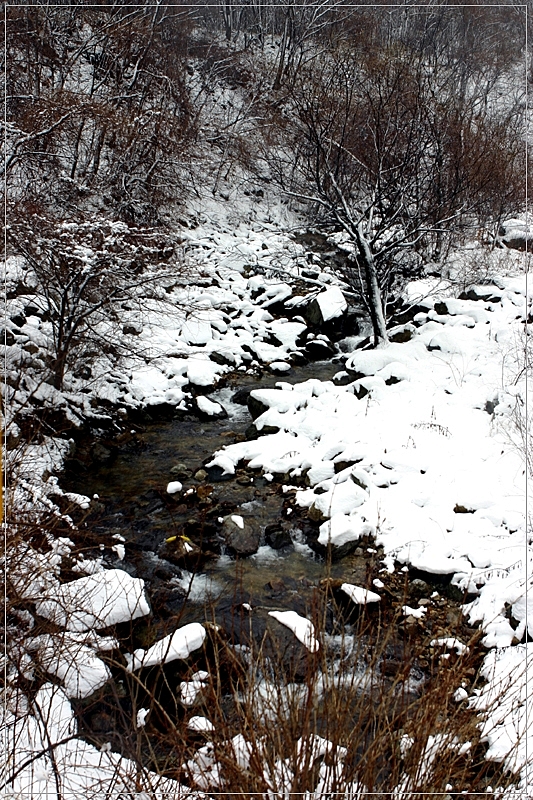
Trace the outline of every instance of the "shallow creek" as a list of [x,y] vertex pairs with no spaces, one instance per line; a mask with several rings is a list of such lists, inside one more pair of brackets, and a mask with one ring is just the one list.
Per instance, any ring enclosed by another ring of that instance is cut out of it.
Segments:
[[[288,519],[283,513],[284,496],[279,485],[253,473],[239,470],[231,480],[198,479],[194,477],[217,449],[243,438],[252,421],[246,405],[239,405],[230,400],[239,388],[255,389],[275,386],[278,381],[297,383],[313,378],[328,380],[339,370],[340,364],[328,361],[296,367],[284,376],[265,375],[260,378],[239,375],[226,387],[209,394],[227,410],[229,418],[200,420],[192,416],[145,423],[110,464],[97,465],[82,473],[68,472],[61,483],[66,489],[97,497],[100,509],[95,529],[107,537],[122,535],[126,541],[124,567],[147,580],[151,592],[161,592],[163,584],[168,588],[169,576],[163,547],[166,538],[185,533],[196,544],[204,542],[221,517],[230,513],[252,514],[262,531],[268,526],[283,520],[288,527]],[[233,597],[237,583],[239,594],[254,603],[264,603],[279,595],[280,606],[285,605],[287,591],[294,598],[315,586],[325,576],[326,564],[305,543],[303,535],[296,520],[290,534],[293,544],[276,550],[264,543],[264,535],[258,553],[238,560],[226,553],[223,543],[214,548],[204,547],[213,556],[200,559],[193,583],[191,565],[177,559],[182,571],[181,581],[175,574],[170,577],[182,597],[184,589],[193,604],[208,598],[215,601]],[[364,580],[366,559],[353,555],[331,566],[329,575],[351,581]],[[184,485],[177,501],[166,494],[166,484],[177,479]],[[194,505],[185,493],[194,489]],[[204,488],[211,493],[198,502]],[[173,610],[178,609],[176,604],[169,598]]]
[[[126,648],[147,647],[162,636],[189,622],[214,622],[232,646],[259,644],[266,664],[280,663],[273,673],[284,681],[306,682],[317,664],[289,631],[270,618],[269,611],[293,611],[323,624],[328,678],[348,687],[345,703],[356,703],[342,716],[346,737],[360,716],[363,726],[372,715],[394,718],[399,729],[423,702],[438,664],[427,647],[431,636],[458,632],[465,642],[471,632],[461,629],[459,605],[437,581],[438,599],[428,600],[434,588],[404,571],[383,577],[380,555],[369,540],[345,557],[330,563],[310,547],[318,526],[290,503],[281,483],[241,466],[230,479],[203,468],[218,448],[245,438],[252,420],[247,407],[231,400],[238,390],[274,387],[277,381],[296,383],[312,378],[328,380],[341,368],[334,360],[295,368],[281,377],[237,375],[225,386],[209,395],[227,410],[228,418],[200,420],[191,415],[133,424],[128,438],[120,444],[115,458],[104,464],[68,471],[61,482],[65,489],[98,497],[88,525],[93,541],[91,556],[103,552],[107,565],[118,566],[145,580],[153,614],[118,633]],[[135,717],[136,703],[150,703],[153,696],[179,720],[190,712],[176,701],[182,679],[198,668],[212,670],[206,654],[193,658],[194,667],[178,660],[165,665],[162,678],[146,669],[146,685],[136,701],[110,693],[97,702],[78,708],[83,731],[93,742],[111,741],[119,752],[130,733],[121,720]],[[252,519],[262,532],[258,552],[238,559],[226,549],[221,520],[236,513]],[[378,575],[386,580],[379,590],[383,601],[362,608],[352,606],[339,587],[342,582],[370,587]],[[220,678],[223,697],[221,712],[233,734],[240,732],[239,712],[231,684]],[[320,691],[316,714],[316,728],[327,736],[328,726],[338,727],[328,708],[327,691]],[[407,599],[414,606],[422,596],[430,607],[424,620],[403,618],[400,609]],[[166,743],[157,758],[173,776],[173,744]],[[182,535],[194,545],[194,553],[185,556],[173,550]],[[272,547],[271,529],[284,532],[285,545]],[[169,481],[180,480],[183,489],[173,497],[166,492]],[[358,702],[359,688],[372,663],[373,676]],[[472,680],[476,670],[469,665],[468,680]],[[123,671],[116,672],[122,686]]]

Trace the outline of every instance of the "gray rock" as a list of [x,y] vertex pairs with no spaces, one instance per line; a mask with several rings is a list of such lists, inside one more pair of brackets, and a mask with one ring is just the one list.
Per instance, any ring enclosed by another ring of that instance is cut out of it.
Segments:
[[306,343],[305,350],[306,356],[311,360],[326,360],[335,354],[335,350],[332,344],[321,339],[314,339]]
[[530,233],[529,236],[524,229],[513,229],[504,235],[501,241],[507,248],[522,251],[526,251],[526,249],[531,252],[533,251],[533,238]]
[[143,328],[139,323],[126,323],[123,327],[122,331],[124,335],[141,335]]
[[292,541],[290,533],[286,526],[284,527],[283,523],[274,523],[267,526],[265,530],[265,539],[267,544],[271,547],[276,550],[292,546]]
[[190,471],[184,463],[179,463],[175,465],[170,469],[170,474],[177,477],[181,478],[185,478],[189,476]]
[[261,534],[259,523],[252,516],[244,516],[237,514],[225,516],[222,528],[222,533],[229,549],[238,556],[246,556],[253,555],[259,549]]

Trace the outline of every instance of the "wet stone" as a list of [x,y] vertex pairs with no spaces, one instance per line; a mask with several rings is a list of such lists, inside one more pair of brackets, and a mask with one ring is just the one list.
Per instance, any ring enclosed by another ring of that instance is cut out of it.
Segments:
[[292,547],[292,541],[290,533],[286,526],[281,523],[273,523],[265,527],[265,540],[268,545],[274,549],[278,550],[289,547]]
[[[212,483],[216,483],[234,480],[234,475],[224,472],[223,468],[217,465],[213,465],[213,466],[200,470],[195,475],[196,480],[204,480],[208,479]],[[203,477],[197,477],[200,473]]]
[[224,520],[222,527],[222,534],[229,549],[238,556],[247,556],[255,554],[259,548],[261,537],[261,530],[257,521],[252,517],[244,517],[238,514],[228,515]]
[[185,463],[179,463],[175,465],[170,469],[170,474],[175,476],[179,478],[186,478],[190,475],[190,471]]

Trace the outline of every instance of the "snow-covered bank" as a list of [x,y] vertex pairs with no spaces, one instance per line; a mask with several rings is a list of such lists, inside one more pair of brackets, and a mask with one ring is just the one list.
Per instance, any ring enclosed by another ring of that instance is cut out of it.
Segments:
[[[305,471],[310,488],[297,491],[295,502],[323,520],[319,541],[337,547],[371,532],[387,553],[386,567],[393,569],[394,561],[431,573],[453,575],[456,585],[479,597],[466,609],[471,619],[483,621],[488,645],[507,645],[524,635],[526,570],[532,553],[527,539],[525,512],[526,480],[524,457],[518,437],[516,411],[525,402],[525,377],[521,372],[526,305],[525,278],[497,280],[501,301],[491,303],[426,296],[427,313],[418,313],[412,340],[376,351],[355,351],[346,360],[345,369],[356,379],[344,386],[312,380],[294,386],[280,382],[278,390],[264,390],[253,393],[268,409],[254,421],[260,432],[265,425],[280,431],[219,450],[211,463],[231,472],[241,460],[265,472],[299,476]],[[515,633],[506,616],[506,604],[511,604],[520,628]],[[418,290],[428,291],[430,286],[410,286],[412,300]]]
[[[277,389],[254,393],[266,409],[255,421],[257,429],[279,430],[256,440],[231,445],[216,453],[211,463],[231,473],[242,460],[251,468],[278,474],[288,481],[305,473],[309,488],[296,491],[295,503],[321,522],[319,542],[334,548],[357,543],[362,535],[371,534],[384,549],[383,571],[393,571],[402,564],[430,574],[451,576],[454,584],[469,596],[463,612],[472,623],[480,622],[489,652],[483,672],[492,683],[475,702],[480,709],[491,692],[502,691],[502,706],[513,705],[513,720],[491,713],[483,725],[483,734],[491,744],[487,757],[502,760],[513,747],[524,748],[526,705],[518,710],[509,693],[527,692],[527,670],[523,670],[526,646],[516,644],[533,636],[532,595],[533,549],[526,516],[527,380],[526,364],[533,293],[525,274],[496,277],[492,285],[471,289],[471,299],[457,299],[424,281],[408,286],[405,299],[425,308],[414,316],[410,340],[374,351],[354,351],[347,356],[344,369],[353,380],[345,386],[311,380],[294,386],[280,382]],[[513,765],[526,768],[525,756],[520,748]],[[513,669],[513,680],[502,682],[508,671]]]

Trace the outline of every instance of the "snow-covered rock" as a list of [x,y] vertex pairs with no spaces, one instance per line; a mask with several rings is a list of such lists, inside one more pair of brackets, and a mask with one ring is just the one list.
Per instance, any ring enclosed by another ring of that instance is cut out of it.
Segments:
[[311,621],[293,611],[269,611],[269,615],[285,626],[292,630],[297,639],[312,653],[317,652],[320,646],[315,634],[315,628]]
[[190,623],[163,638],[146,650],[142,648],[135,650],[133,654],[126,654],[127,669],[130,673],[141,668],[170,662],[177,659],[187,659],[191,653],[202,647],[206,637],[205,627],[199,623]]
[[53,596],[44,594],[36,603],[36,611],[40,615],[69,631],[83,631],[93,629],[100,629],[150,614],[150,609],[144,593],[144,580],[131,577],[127,572],[117,569],[108,569],[56,587],[53,592]]

